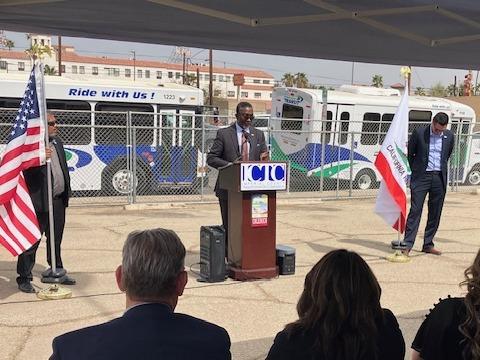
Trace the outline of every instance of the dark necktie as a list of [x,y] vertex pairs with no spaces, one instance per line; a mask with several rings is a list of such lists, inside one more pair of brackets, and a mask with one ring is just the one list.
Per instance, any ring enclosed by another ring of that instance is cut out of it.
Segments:
[[244,129],[242,132],[242,161],[247,161],[249,160],[248,143],[248,135]]

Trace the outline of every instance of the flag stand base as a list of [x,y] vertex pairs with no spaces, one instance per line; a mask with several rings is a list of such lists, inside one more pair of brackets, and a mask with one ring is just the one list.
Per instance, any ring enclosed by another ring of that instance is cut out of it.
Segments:
[[37,293],[37,297],[43,300],[55,300],[69,298],[72,296],[72,291],[63,287],[61,287],[57,284],[54,284],[45,289],[43,289]]
[[410,258],[402,253],[401,250],[395,250],[395,252],[394,253],[387,256],[386,255],[386,260],[391,261],[389,262],[405,263],[410,261]]
[[42,273],[41,283],[56,284],[61,284],[66,278],[66,270],[62,268],[58,268],[54,271],[50,268],[43,272]]

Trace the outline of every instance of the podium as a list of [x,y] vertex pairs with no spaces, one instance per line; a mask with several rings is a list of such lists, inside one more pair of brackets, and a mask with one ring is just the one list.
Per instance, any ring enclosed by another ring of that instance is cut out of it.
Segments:
[[230,165],[219,170],[219,187],[228,191],[228,243],[227,256],[229,265],[228,276],[236,280],[244,280],[276,277],[278,273],[276,262],[276,191],[286,190],[287,172],[287,164],[283,162],[241,162]]

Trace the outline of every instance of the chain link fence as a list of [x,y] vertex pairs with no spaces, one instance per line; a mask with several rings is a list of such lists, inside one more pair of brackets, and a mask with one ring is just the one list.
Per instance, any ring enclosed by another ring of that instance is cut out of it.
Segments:
[[[213,115],[197,115],[193,111],[133,112],[112,112],[68,111],[55,111],[60,137],[63,141],[70,174],[73,193],[72,205],[91,204],[120,204],[135,203],[215,201],[214,188],[218,172],[206,165],[206,156],[213,143],[217,130],[234,122],[236,118]],[[370,197],[376,195],[380,177],[374,165],[374,160],[380,149],[392,119],[373,119],[359,122],[347,119],[335,121],[328,120],[280,119],[263,116],[253,120],[253,125],[264,132],[272,161],[286,161],[289,165],[288,192],[297,197],[341,198],[352,197]],[[455,135],[455,147],[449,163],[449,190],[462,192],[480,188],[480,134],[471,134],[473,124],[452,119],[451,129]],[[0,109],[0,137],[3,145],[18,111],[10,109]],[[409,123],[409,133],[416,128],[430,123],[417,121]]]

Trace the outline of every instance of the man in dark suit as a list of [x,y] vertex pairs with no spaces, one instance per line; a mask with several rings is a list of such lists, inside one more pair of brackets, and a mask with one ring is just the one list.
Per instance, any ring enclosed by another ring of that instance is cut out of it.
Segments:
[[106,360],[138,359],[147,360],[151,359],[174,360],[207,359],[218,360],[231,359],[230,348],[230,340],[226,330],[218,326],[188,315],[174,312],[178,299],[182,295],[188,279],[184,266],[186,250],[175,232],[161,228],[130,233],[123,247],[122,265],[115,272],[118,288],[126,293],[126,310],[122,316],[106,323],[78,330],[56,337],[53,341],[53,353],[50,359],[71,360],[75,359]]
[[[54,237],[56,268],[63,269],[63,264],[61,256],[61,245],[65,222],[65,210],[68,206],[69,198],[71,194],[69,173],[62,141],[57,136],[58,131],[56,118],[52,113],[48,113],[47,117],[50,146],[46,148],[46,157],[50,159],[51,163],[53,190],[52,188],[53,202],[54,228]],[[51,256],[49,218],[48,189],[47,184],[47,165],[31,168],[24,171],[24,175],[26,182],[38,220],[41,234],[45,234],[47,241],[47,262],[51,267]],[[33,278],[32,271],[35,264],[36,252],[40,241],[18,257],[17,266],[17,271],[18,275],[17,280],[18,287],[22,292],[31,293],[35,293],[35,290],[31,284]],[[61,284],[69,285],[73,285],[77,282],[72,278],[65,275]],[[48,270],[41,275],[48,276],[52,271]]]
[[408,160],[412,172],[410,181],[411,197],[411,207],[407,220],[404,241],[407,248],[404,252],[407,256],[414,244],[420,222],[423,207],[426,196],[428,193],[428,218],[425,230],[422,251],[437,255],[441,255],[440,251],[434,247],[433,239],[439,226],[447,185],[447,165],[454,146],[454,137],[452,132],[446,129],[449,120],[447,114],[441,112],[434,115],[431,125],[413,131],[408,144]]
[[[236,122],[230,126],[217,131],[216,137],[210,151],[207,156],[207,163],[214,168],[218,169],[238,161],[261,161],[268,160],[268,152],[263,132],[251,126],[251,123],[254,118],[252,105],[247,102],[240,102],[236,108]],[[223,226],[225,230],[225,249],[228,254],[228,202],[227,191],[219,188],[218,178],[215,187],[215,193],[219,200],[220,207]]]

